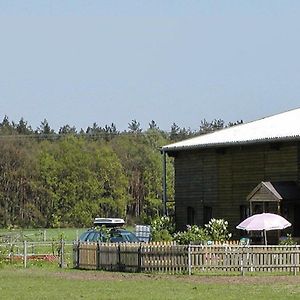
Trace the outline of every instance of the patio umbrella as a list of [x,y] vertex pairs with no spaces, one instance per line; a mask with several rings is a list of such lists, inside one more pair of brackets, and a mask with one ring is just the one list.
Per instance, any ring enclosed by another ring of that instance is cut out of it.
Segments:
[[281,230],[291,226],[291,223],[286,220],[286,219],[279,215],[270,213],[263,213],[261,214],[256,214],[249,217],[240,223],[236,228],[239,229],[250,231],[262,231],[264,232],[264,236],[265,244],[267,244],[266,231],[273,230]]

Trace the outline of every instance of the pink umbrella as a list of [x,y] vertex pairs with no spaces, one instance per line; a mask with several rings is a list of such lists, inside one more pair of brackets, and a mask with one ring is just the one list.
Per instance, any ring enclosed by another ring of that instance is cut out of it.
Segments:
[[256,214],[251,216],[240,223],[240,224],[235,228],[249,231],[264,231],[264,234],[265,244],[267,244],[266,233],[266,231],[273,230],[281,230],[291,226],[291,223],[289,222],[284,218],[282,216],[270,213],[263,213],[261,214]]

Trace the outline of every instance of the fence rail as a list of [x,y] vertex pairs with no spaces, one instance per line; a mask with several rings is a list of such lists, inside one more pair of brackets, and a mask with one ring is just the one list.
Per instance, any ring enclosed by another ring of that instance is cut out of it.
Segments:
[[42,261],[57,262],[61,268],[67,266],[69,260],[71,260],[73,255],[73,242],[69,242],[62,240],[47,242],[30,242],[26,241],[20,242],[16,242],[0,243],[0,260],[3,260],[11,262],[22,261],[26,268],[30,262],[39,260]]
[[228,272],[241,272],[239,273],[264,271],[273,272],[291,272],[295,274],[300,271],[300,246],[243,246],[234,244],[230,245],[187,245],[163,244],[150,244],[146,243],[136,244],[84,243],[74,243],[74,266],[83,269],[99,269],[115,271],[144,272],[161,272],[174,273],[183,272],[191,274],[195,272],[225,271]]

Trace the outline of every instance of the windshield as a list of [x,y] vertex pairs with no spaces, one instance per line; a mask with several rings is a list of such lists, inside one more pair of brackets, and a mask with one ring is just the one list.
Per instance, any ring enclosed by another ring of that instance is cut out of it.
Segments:
[[115,232],[111,232],[111,242],[139,242],[139,239],[132,233],[128,231],[113,231]]
[[[140,241],[136,236],[136,235],[129,231],[122,229],[115,229],[110,231],[109,236],[109,241],[114,243],[131,242],[140,242]],[[83,233],[80,237],[80,241],[93,242],[98,242],[96,241],[104,242],[108,241],[108,238],[107,233],[103,232],[99,230],[90,230],[88,231]]]

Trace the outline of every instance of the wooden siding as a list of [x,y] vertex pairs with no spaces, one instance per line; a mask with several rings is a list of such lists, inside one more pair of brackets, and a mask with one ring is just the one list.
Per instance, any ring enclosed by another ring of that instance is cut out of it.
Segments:
[[236,233],[235,227],[240,221],[240,205],[248,205],[247,196],[261,181],[298,181],[299,177],[299,160],[300,154],[298,143],[289,143],[283,143],[278,147],[272,147],[268,144],[229,147],[225,149],[215,149],[217,148],[189,151],[178,151],[175,156],[175,194],[176,224],[179,230],[185,229],[187,218],[187,207],[193,207],[195,210],[195,223],[199,225],[203,225],[203,207],[208,206],[213,208],[213,217],[218,218],[224,218],[229,222],[230,230]]

